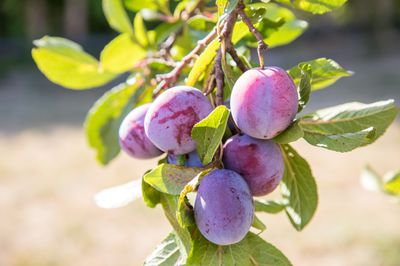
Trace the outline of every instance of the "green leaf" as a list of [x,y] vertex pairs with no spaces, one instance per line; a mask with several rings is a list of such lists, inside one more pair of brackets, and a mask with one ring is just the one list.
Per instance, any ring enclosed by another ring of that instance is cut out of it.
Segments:
[[180,260],[180,251],[175,234],[174,233],[170,233],[156,248],[146,259],[143,266],[166,266],[177,265]]
[[78,45],[78,44],[63,38],[46,36],[38,40],[34,40],[34,44],[38,47],[32,49],[32,56],[40,71],[52,82],[70,89],[87,89],[100,86],[108,82],[115,77],[115,75],[104,70],[95,58],[83,51],[82,47]]
[[271,213],[273,214],[278,213],[284,210],[285,210],[285,204],[283,201],[271,200],[267,200],[263,199],[261,200],[255,200],[254,203],[255,211],[258,212],[262,212]]
[[318,202],[318,194],[315,179],[312,174],[311,170],[306,160],[299,155],[290,145],[282,145],[283,156],[285,165],[284,175],[281,184],[281,191],[283,198],[287,203],[285,209],[288,216],[293,226],[299,231],[303,229],[308,224],[315,213]]
[[311,87],[312,69],[310,64],[304,64],[300,66],[299,66],[301,74],[300,81],[299,86],[298,84],[299,103],[298,112],[299,112],[305,107],[309,100],[311,92]]
[[120,150],[118,133],[119,127],[123,119],[133,107],[139,96],[141,95],[142,91],[141,85],[143,81],[139,78],[137,79],[133,78],[128,81],[117,86],[107,92],[99,99],[96,102],[89,111],[85,121],[85,129],[88,142],[90,146],[96,150],[98,161],[103,164],[110,162],[113,158],[117,156]]
[[123,207],[137,199],[142,197],[141,180],[135,180],[124,184],[113,187],[105,189],[97,193],[94,198],[97,206],[101,208],[109,209]]
[[133,69],[138,62],[146,57],[147,53],[141,46],[135,43],[130,34],[124,33],[118,36],[105,46],[102,52],[101,51],[100,59],[103,67],[107,70],[114,73],[122,73]]
[[204,169],[200,168],[193,168],[175,165],[169,164],[161,164],[149,172],[144,175],[144,180],[150,185],[159,191],[163,193],[174,195],[179,195],[186,185],[190,181],[196,176]]
[[211,168],[205,170],[200,173],[189,182],[188,183],[184,188],[180,194],[178,204],[177,219],[180,225],[184,228],[189,227],[194,225],[194,218],[193,207],[191,206],[187,197],[187,194],[196,191],[199,185],[200,181],[203,177],[204,176],[212,170]]
[[224,73],[225,81],[226,86],[224,92],[224,100],[226,100],[230,98],[231,92],[234,85],[236,81],[240,76],[240,74],[235,72],[232,67],[227,61],[225,56],[222,56],[222,68]]
[[134,23],[135,37],[138,42],[140,45],[145,47],[149,45],[149,42],[147,34],[147,30],[142,17],[140,13],[137,13],[134,19]]
[[320,147],[339,152],[348,152],[360,147],[364,146],[373,142],[376,131],[372,126],[368,128],[360,131],[347,133],[338,133],[336,134],[332,133],[328,133],[314,132],[306,131],[304,138],[305,138],[308,143],[315,146]]
[[302,66],[309,64],[311,67],[312,76],[311,83],[311,90],[313,91],[325,88],[331,85],[341,78],[350,76],[354,73],[345,69],[332,59],[323,58],[319,58],[310,61],[304,62],[288,70],[289,75],[292,77],[296,85],[299,85],[302,76],[301,71]]
[[284,131],[272,139],[276,142],[282,144],[287,144],[291,142],[293,142],[303,137],[304,135],[303,129],[302,128],[299,123],[299,120],[296,120]]
[[301,118],[300,124],[304,132],[304,139],[311,144],[320,147],[336,151],[346,152],[358,147],[367,145],[373,142],[384,133],[387,128],[393,121],[397,114],[397,111],[393,100],[389,100],[366,104],[354,102],[328,108],[320,110]]
[[187,261],[187,266],[200,266],[204,265],[223,266],[252,266],[256,265],[265,266],[269,265],[278,266],[287,266],[292,265],[288,259],[284,255],[284,254],[275,247],[253,233],[249,232],[245,238],[240,242],[236,244],[227,246],[218,246],[208,241],[198,232],[197,233],[193,241],[193,247]]
[[141,1],[133,0],[125,0],[125,5],[131,10],[137,12],[143,10],[141,9],[158,10],[159,8],[159,7],[157,3],[157,0],[139,0]]
[[[288,9],[272,3],[265,4],[257,3],[267,10],[264,14],[263,19],[259,23],[255,25],[265,38],[264,41],[268,44],[269,48],[285,45],[295,40],[307,29],[308,25],[306,21],[297,19],[295,15]],[[258,42],[253,41],[251,46],[256,46]]]
[[381,176],[368,165],[363,169],[363,170],[361,174],[360,180],[363,187],[368,190],[376,192],[384,190],[383,189],[383,184]]
[[121,33],[132,33],[133,31],[131,23],[122,3],[122,0],[102,0],[102,5],[104,13],[109,24],[113,29]]
[[[143,199],[145,203],[148,207],[153,208],[158,204],[161,203],[161,193],[144,181],[144,178],[142,178],[142,193]],[[148,173],[149,171],[145,172]]]
[[397,196],[400,196],[400,170],[396,170],[398,171],[392,171],[386,174],[385,174],[384,178],[383,189],[386,193]]
[[179,223],[176,217],[178,202],[179,197],[171,195],[165,194],[160,194],[162,208],[166,217],[170,223],[176,234],[179,238],[182,247],[181,250],[182,261],[185,261],[191,249],[192,241],[191,234],[187,228],[182,228]]
[[[220,45],[219,41],[216,39],[210,43],[197,59],[194,64],[192,68],[186,81],[187,86],[194,86],[202,74],[203,74],[214,59],[217,53],[217,51]],[[249,33],[247,26],[242,22],[237,22],[235,25],[232,36],[232,41],[234,45],[238,42]]]
[[322,14],[333,11],[334,10],[341,7],[342,6],[348,1],[346,0],[276,0],[276,1],[304,11],[310,12],[314,14]]
[[255,215],[254,214],[252,226],[253,227],[257,229],[261,231],[258,233],[260,233],[264,232],[267,228],[265,224]]
[[218,106],[205,118],[193,126],[191,137],[196,141],[197,151],[200,159],[203,165],[207,165],[211,162],[215,153],[220,145],[225,132],[226,127],[229,116],[229,109],[225,106]]

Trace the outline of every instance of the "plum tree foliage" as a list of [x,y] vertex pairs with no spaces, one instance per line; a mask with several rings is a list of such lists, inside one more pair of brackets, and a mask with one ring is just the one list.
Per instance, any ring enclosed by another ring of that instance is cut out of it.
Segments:
[[[276,66],[268,66],[267,53],[275,52],[269,48],[290,44],[306,30],[307,22],[296,17],[295,11],[300,10],[314,14],[323,14],[341,7],[347,0],[272,0],[268,1],[230,0],[187,0],[179,1],[157,0],[103,0],[103,8],[108,23],[120,34],[105,46],[98,59],[84,51],[80,45],[62,38],[46,36],[33,42],[32,56],[38,67],[49,80],[66,88],[78,90],[99,87],[122,75],[128,76],[127,80],[103,95],[90,109],[85,122],[86,137],[101,164],[107,164],[115,158],[121,149],[133,157],[140,159],[157,157],[166,153],[155,168],[146,172],[142,178],[101,192],[96,197],[97,205],[107,208],[122,206],[141,196],[148,207],[161,206],[173,230],[145,261],[146,265],[292,265],[281,251],[251,231],[265,230],[265,226],[254,213],[261,212],[273,214],[285,211],[295,230],[302,230],[311,220],[316,210],[318,201],[317,185],[308,162],[289,144],[303,137],[310,145],[340,152],[346,152],[370,144],[383,134],[398,113],[392,100],[366,104],[353,102],[327,108],[303,115],[303,110],[314,91],[323,89],[339,80],[353,74],[331,59],[320,58],[298,63],[286,71]],[[399,175],[395,174],[379,185],[392,194],[398,193]],[[279,185],[281,193],[278,199],[253,198],[271,193]],[[249,54],[253,48],[257,51],[258,61]]]

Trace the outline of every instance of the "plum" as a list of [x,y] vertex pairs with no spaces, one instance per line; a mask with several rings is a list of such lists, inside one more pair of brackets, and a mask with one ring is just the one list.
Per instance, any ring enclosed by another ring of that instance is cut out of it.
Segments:
[[[203,166],[198,155],[197,151],[194,151],[184,155],[186,160],[184,166],[191,167],[203,167]],[[167,158],[167,162],[170,164],[178,164],[178,155],[168,154]]]
[[210,241],[219,245],[228,245],[236,243],[242,240],[249,230],[253,220],[254,212],[253,202],[250,190],[246,182],[240,175],[233,171],[225,169],[216,169],[204,176],[200,183],[195,202],[194,211],[196,224],[203,236]]
[[163,93],[154,101],[149,109],[145,118],[145,131],[150,140],[160,149],[171,154],[178,155],[189,153],[195,150],[196,146],[196,142],[191,137],[191,131],[194,125],[208,115],[212,111],[212,107],[206,96],[205,96],[198,90],[192,87],[186,86],[178,86],[167,90]]
[[270,139],[277,135],[288,127],[292,122],[296,115],[298,108],[298,98],[297,89],[293,81],[286,71],[278,67],[269,67],[265,69],[251,69],[242,74],[236,82],[232,90],[231,99],[230,103],[232,116],[238,127],[246,134],[252,137],[262,139]]
[[156,157],[162,154],[162,153],[148,138],[145,133],[144,126],[144,122],[145,116],[151,104],[145,104],[134,109],[124,118],[120,126],[119,131],[119,141],[121,149],[131,156],[135,158],[144,159]]
[[253,196],[263,196],[273,191],[277,187],[283,176],[284,170],[284,164],[281,150],[278,144],[277,144],[271,140],[264,140],[256,139],[246,135],[235,135],[225,142],[223,150],[223,159],[224,167],[232,170],[238,173],[245,178],[249,186]]

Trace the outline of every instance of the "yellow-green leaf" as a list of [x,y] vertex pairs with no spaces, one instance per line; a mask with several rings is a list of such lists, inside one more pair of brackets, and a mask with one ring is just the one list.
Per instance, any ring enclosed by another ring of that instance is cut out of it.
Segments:
[[34,40],[34,44],[38,47],[32,49],[32,55],[35,62],[42,73],[51,81],[57,84],[70,89],[87,89],[100,86],[108,82],[115,77],[115,74],[105,71],[100,65],[97,59],[83,51],[82,47],[73,42],[63,38],[46,36],[38,40]]
[[122,2],[122,0],[103,0],[102,3],[103,10],[105,15],[108,22],[111,27],[112,28],[117,31],[123,33],[125,32],[132,33],[132,26],[128,16]]
[[142,47],[135,42],[129,33],[124,33],[114,38],[110,43],[106,45],[102,52],[100,57],[102,66],[107,70],[114,73],[122,73],[132,69],[138,62],[146,57],[147,53]]

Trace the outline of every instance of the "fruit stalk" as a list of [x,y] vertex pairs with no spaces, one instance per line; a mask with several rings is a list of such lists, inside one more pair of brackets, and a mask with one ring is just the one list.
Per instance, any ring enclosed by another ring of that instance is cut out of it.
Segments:
[[267,53],[268,45],[265,43],[262,35],[255,27],[248,16],[246,14],[244,10],[244,5],[242,2],[238,4],[238,12],[242,19],[256,39],[257,39],[258,43],[257,51],[261,69],[264,69],[265,65],[263,54],[264,50],[266,54]]

